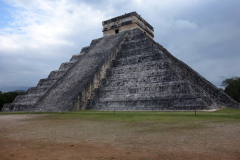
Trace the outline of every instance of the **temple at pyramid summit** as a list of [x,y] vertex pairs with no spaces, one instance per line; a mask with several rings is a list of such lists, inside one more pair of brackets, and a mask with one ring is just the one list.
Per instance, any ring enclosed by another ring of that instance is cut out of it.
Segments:
[[239,108],[240,104],[234,100],[203,77],[183,62],[179,60],[170,53],[162,46],[153,40],[154,36],[154,28],[145,20],[135,12],[131,12],[102,22],[103,30],[103,37],[93,40],[89,46],[82,48],[80,54],[73,55],[69,62],[62,63],[59,69],[51,72],[48,77],[40,80],[36,87],[30,87],[25,95],[17,96],[13,102],[9,104],[5,104],[1,111],[7,112],[14,111],[43,112],[50,112],[75,111],[84,109],[101,110],[195,110],[193,109],[202,110],[216,109],[228,107]]

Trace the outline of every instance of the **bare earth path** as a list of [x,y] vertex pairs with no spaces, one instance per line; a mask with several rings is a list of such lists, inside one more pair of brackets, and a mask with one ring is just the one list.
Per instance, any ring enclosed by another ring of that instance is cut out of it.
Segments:
[[32,160],[60,160],[65,159],[69,160],[90,159],[97,159],[101,160],[106,159],[159,159],[205,159],[203,160],[212,159],[235,160],[240,159],[240,125],[239,121],[217,122],[212,122],[200,120],[193,122],[165,123],[167,122],[159,123],[149,121],[139,122],[130,122],[106,120],[96,120],[80,118],[66,119],[48,115],[16,114],[18,115],[0,115],[0,160],[13,160],[17,159]]

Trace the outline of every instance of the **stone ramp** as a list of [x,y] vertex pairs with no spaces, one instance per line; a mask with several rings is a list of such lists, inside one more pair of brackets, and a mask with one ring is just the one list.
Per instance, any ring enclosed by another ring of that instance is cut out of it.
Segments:
[[[88,85],[93,79],[94,74],[99,68],[106,58],[118,45],[124,38],[127,32],[121,32],[121,33],[113,35],[103,37],[98,43],[94,43],[95,46],[90,49],[88,48],[83,48],[89,51],[85,54],[84,54],[79,61],[78,61],[59,79],[56,82],[47,92],[44,96],[42,96],[32,108],[30,111],[61,111],[68,110],[68,107],[72,104],[72,100],[85,88],[83,87],[88,87]],[[78,107],[73,110],[79,109]]]
[[196,108],[198,110],[219,108],[226,107],[237,107],[240,105],[235,101],[202,77],[188,66],[173,56],[164,48],[145,35],[140,29],[135,29],[130,31],[129,35],[126,37],[126,41],[122,44],[122,48],[107,75],[106,78],[101,81],[101,85],[95,92],[93,98],[88,101],[87,109],[104,110],[182,110],[192,110]]
[[82,49],[80,53],[81,54],[73,55],[69,62],[62,63],[58,70],[50,72],[48,78],[42,79],[41,78],[36,87],[30,87],[26,93],[26,95],[20,95],[16,97],[12,103],[10,103],[4,104],[4,105],[2,109],[3,112],[20,111],[26,111],[31,110],[31,109],[41,97],[43,97],[47,92],[63,75],[85,54],[101,40],[101,38],[97,39],[93,39],[90,45],[91,46],[83,47]]

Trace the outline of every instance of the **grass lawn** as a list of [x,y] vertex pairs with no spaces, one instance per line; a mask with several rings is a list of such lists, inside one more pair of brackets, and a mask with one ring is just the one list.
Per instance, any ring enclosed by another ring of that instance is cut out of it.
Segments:
[[27,114],[23,112],[9,113],[0,112],[0,154],[3,159],[143,159],[236,159],[240,159],[240,109],[234,109],[229,108],[211,112],[203,112],[197,111],[197,116],[193,111],[185,112],[130,112],[110,111],[93,111],[89,110],[73,112],[55,113],[37,113]]

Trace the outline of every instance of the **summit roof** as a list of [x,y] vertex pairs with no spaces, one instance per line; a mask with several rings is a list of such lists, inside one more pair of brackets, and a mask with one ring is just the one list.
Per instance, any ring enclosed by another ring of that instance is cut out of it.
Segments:
[[113,22],[117,21],[121,19],[133,16],[136,16],[138,18],[147,26],[152,30],[154,31],[154,28],[145,20],[136,12],[135,11],[133,12],[123,14],[125,15],[118,16],[102,22],[103,24],[103,25]]

